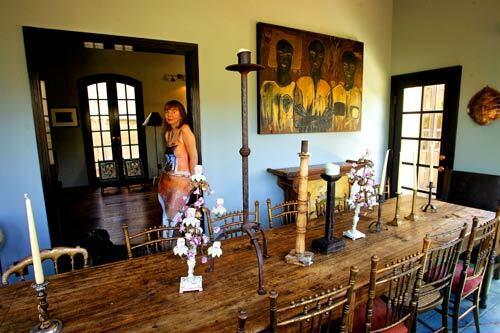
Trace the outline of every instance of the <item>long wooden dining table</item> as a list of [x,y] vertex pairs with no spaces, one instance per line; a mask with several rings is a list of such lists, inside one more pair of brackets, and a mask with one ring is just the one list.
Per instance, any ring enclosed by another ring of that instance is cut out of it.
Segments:
[[[256,332],[265,328],[269,321],[268,312],[269,304],[268,295],[257,295],[258,273],[255,253],[247,237],[223,241],[223,256],[215,261],[215,272],[205,273],[208,264],[196,266],[195,274],[203,276],[203,291],[179,294],[179,279],[187,273],[187,264],[170,252],[151,255],[57,275],[50,276],[47,290],[50,315],[62,321],[66,332],[236,332],[238,307],[246,309],[248,314],[247,332]],[[414,222],[406,220],[398,227],[391,226],[379,233],[373,233],[368,230],[368,225],[376,216],[376,211],[362,215],[357,229],[367,234],[365,238],[354,241],[345,238],[346,248],[339,252],[327,255],[315,254],[313,264],[307,268],[285,263],[284,257],[295,245],[295,225],[289,225],[267,230],[270,258],[265,260],[264,266],[266,291],[276,290],[279,295],[278,304],[283,304],[348,282],[349,267],[355,264],[359,269],[357,288],[367,285],[371,255],[377,255],[383,263],[417,252],[421,249],[423,237],[428,233],[440,232],[469,223],[468,233],[476,215],[482,222],[495,218],[493,212],[465,207],[439,201],[435,201],[437,213],[420,213],[420,220]],[[36,294],[27,281],[0,288],[0,332],[26,332],[37,323]],[[312,239],[319,237],[324,233],[324,219],[315,219],[308,224],[306,247],[310,248]],[[349,229],[352,221],[352,213],[335,214],[335,235],[340,237],[343,231]],[[383,204],[382,213],[384,224],[394,217],[395,201],[391,199]],[[411,197],[403,196],[401,202],[401,215],[407,215],[411,207]],[[424,198],[418,198],[417,202],[419,207],[425,203]]]

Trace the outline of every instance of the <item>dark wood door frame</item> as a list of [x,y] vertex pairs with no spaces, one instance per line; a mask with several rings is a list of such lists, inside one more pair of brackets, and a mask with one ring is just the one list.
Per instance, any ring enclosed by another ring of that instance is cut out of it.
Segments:
[[57,47],[79,46],[83,48],[83,42],[90,41],[103,43],[105,49],[113,49],[115,44],[132,45],[135,52],[144,52],[181,55],[185,56],[186,93],[189,122],[195,134],[199,155],[199,164],[202,160],[201,151],[201,131],[200,116],[198,44],[167,41],[132,37],[48,29],[31,27],[23,27],[23,32],[28,73],[30,86],[32,106],[40,167],[46,210],[51,242],[53,247],[62,244],[60,224],[58,220],[58,214],[56,198],[57,180],[51,176],[44,122],[39,83],[39,74],[45,65],[42,55],[48,41],[57,41]]
[[[439,164],[446,169],[453,169],[455,151],[456,133],[460,92],[460,84],[461,80],[462,66],[449,67],[393,76],[391,78],[391,103],[389,129],[389,147],[393,157],[390,162],[388,168],[388,174],[391,175],[390,188],[391,197],[395,195],[397,188],[398,171],[400,146],[401,130],[401,125],[395,126],[402,123],[402,112],[397,113],[397,110],[402,110],[403,96],[403,89],[408,87],[430,85],[441,83],[445,83],[446,87],[444,95],[443,116],[443,123],[442,134],[446,133],[447,139],[442,141],[441,152],[446,152],[446,159]],[[437,197],[440,197],[442,190],[444,171],[438,174],[438,180]]]

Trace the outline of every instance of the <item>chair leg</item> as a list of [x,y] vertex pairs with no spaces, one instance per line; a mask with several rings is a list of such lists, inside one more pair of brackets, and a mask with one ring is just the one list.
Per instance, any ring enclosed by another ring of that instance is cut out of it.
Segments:
[[456,299],[455,298],[454,304],[452,318],[453,328],[452,326],[453,333],[458,333],[458,328],[459,328],[458,324],[459,320],[460,303],[460,295],[455,295]]
[[447,288],[444,293],[444,296],[441,308],[442,322],[443,332],[448,333],[448,318],[449,304],[450,294],[450,290],[451,289]]
[[474,315],[474,319],[477,333],[480,333],[479,311],[479,304],[480,294],[481,290],[477,290],[474,295],[474,301],[475,307],[473,311]]

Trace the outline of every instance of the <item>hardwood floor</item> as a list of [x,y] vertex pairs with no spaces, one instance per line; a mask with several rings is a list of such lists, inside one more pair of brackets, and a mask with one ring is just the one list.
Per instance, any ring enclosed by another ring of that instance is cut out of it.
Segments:
[[131,192],[123,186],[120,192],[113,188],[107,188],[103,196],[99,190],[80,189],[65,190],[59,194],[60,218],[63,237],[65,243],[77,243],[84,238],[88,231],[95,229],[104,229],[109,233],[111,241],[116,245],[124,245],[124,238],[121,225],[128,224],[131,234],[156,225],[161,225],[161,207],[158,202],[156,188],[149,186],[144,190],[139,187],[131,188]]

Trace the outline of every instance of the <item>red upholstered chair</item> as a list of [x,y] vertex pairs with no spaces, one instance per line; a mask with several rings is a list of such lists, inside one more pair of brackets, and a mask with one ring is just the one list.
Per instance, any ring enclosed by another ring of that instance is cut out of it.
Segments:
[[[417,313],[421,313],[433,310],[440,312],[442,317],[442,326],[436,329],[430,326],[419,318],[417,320],[432,331],[437,332],[441,331],[448,332],[448,307],[452,283],[456,266],[459,259],[464,240],[467,230],[466,222],[462,227],[427,236],[431,239],[432,244],[428,252],[426,264],[424,271],[422,286],[419,295],[419,300]],[[441,311],[437,308],[441,304]]]
[[431,240],[426,236],[424,243],[422,252],[406,257],[386,265],[382,268],[378,267],[379,257],[373,256],[371,260],[371,269],[367,303],[359,306],[355,311],[354,318],[353,332],[379,332],[402,333],[409,332],[413,325],[416,315],[419,293],[423,276],[423,268],[427,259],[427,253]]
[[[476,329],[478,333],[480,331],[479,324],[479,309],[480,293],[485,274],[494,245],[498,224],[498,217],[479,226],[479,220],[475,217],[473,220],[473,226],[469,238],[464,261],[457,265],[453,279],[452,286],[452,291],[454,295],[454,299],[452,312],[453,324],[453,332],[458,332],[458,321],[473,310]],[[461,304],[464,300],[468,300],[472,302],[471,306],[460,315],[460,308]]]

